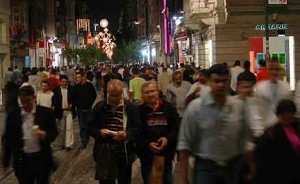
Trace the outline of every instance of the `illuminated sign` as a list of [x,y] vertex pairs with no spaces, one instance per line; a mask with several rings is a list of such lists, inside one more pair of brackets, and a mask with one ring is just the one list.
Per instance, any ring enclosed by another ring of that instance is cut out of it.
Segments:
[[108,25],[108,21],[106,19],[102,19],[100,22],[100,26],[103,28],[106,28]]
[[287,4],[287,0],[268,0],[268,3],[271,4],[276,4],[280,5],[283,4]]
[[[268,25],[269,29],[270,30],[287,30],[288,28],[288,24],[270,24]],[[265,24],[258,24],[255,29],[258,30],[262,31],[266,30]]]

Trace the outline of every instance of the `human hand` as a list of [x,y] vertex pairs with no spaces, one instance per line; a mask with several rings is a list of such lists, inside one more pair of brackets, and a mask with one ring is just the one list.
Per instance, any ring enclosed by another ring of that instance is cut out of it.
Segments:
[[159,153],[161,149],[160,150],[159,143],[155,142],[151,142],[149,145],[149,149],[154,153]]
[[121,140],[121,141],[126,139],[126,135],[127,135],[125,131],[118,131],[116,135],[114,135],[113,139],[116,140]]
[[45,131],[39,129],[35,129],[34,132],[34,136],[35,134],[36,138],[41,139],[45,137],[46,133]]
[[102,136],[107,136],[111,134],[109,130],[107,129],[102,129],[101,128],[100,133]]
[[200,92],[201,91],[201,87],[199,85],[194,91],[193,93],[196,94]]
[[167,146],[168,142],[168,141],[166,137],[161,137],[157,142],[161,151],[163,149]]

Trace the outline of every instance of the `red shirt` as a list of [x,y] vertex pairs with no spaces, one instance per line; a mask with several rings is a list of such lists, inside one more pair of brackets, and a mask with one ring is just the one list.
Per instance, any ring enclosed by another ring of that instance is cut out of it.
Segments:
[[258,70],[256,78],[257,82],[256,80],[257,83],[261,81],[270,79],[270,75],[269,71],[265,68],[262,68],[258,69]]
[[52,92],[53,90],[54,89],[60,85],[60,80],[54,76],[49,76],[48,80],[49,82],[49,88]]

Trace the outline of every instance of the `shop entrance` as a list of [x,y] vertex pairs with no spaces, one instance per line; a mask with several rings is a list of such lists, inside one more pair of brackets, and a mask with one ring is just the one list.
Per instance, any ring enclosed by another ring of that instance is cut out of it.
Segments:
[[[290,87],[293,91],[295,88],[295,47],[294,36],[279,36],[275,37],[270,37],[269,40],[270,55],[271,59],[278,59],[280,63],[281,66],[285,72],[283,79],[290,84]],[[259,67],[258,62],[259,60],[264,59],[265,59],[266,49],[266,41],[265,37],[253,37],[249,39],[250,45],[250,50],[249,52],[251,65],[251,69],[253,72],[257,71],[258,67]]]

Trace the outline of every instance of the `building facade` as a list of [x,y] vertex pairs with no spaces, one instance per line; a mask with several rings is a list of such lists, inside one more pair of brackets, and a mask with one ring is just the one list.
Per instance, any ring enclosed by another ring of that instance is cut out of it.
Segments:
[[[215,63],[220,63],[227,62],[229,66],[232,66],[233,62],[238,59],[242,61],[247,60],[251,61],[251,69],[255,72],[258,60],[264,58],[267,49],[266,44],[265,22],[266,10],[264,1],[258,0],[254,0],[250,1],[246,0],[190,0],[185,2],[184,7],[186,22],[185,26],[194,31],[192,37],[193,57],[195,62],[205,69]],[[292,90],[294,87],[295,80],[300,77],[300,64],[296,62],[300,59],[300,23],[298,20],[300,13],[300,2],[297,0],[288,0],[288,5],[269,5],[268,11],[269,17],[269,51],[271,58],[275,58],[279,59],[282,66],[287,72],[286,80],[291,84]]]
[[4,80],[5,74],[7,70],[10,65],[10,55],[9,36],[9,25],[10,19],[9,21],[10,13],[10,1],[8,0],[1,0],[0,3],[0,85],[2,89],[4,86]]

